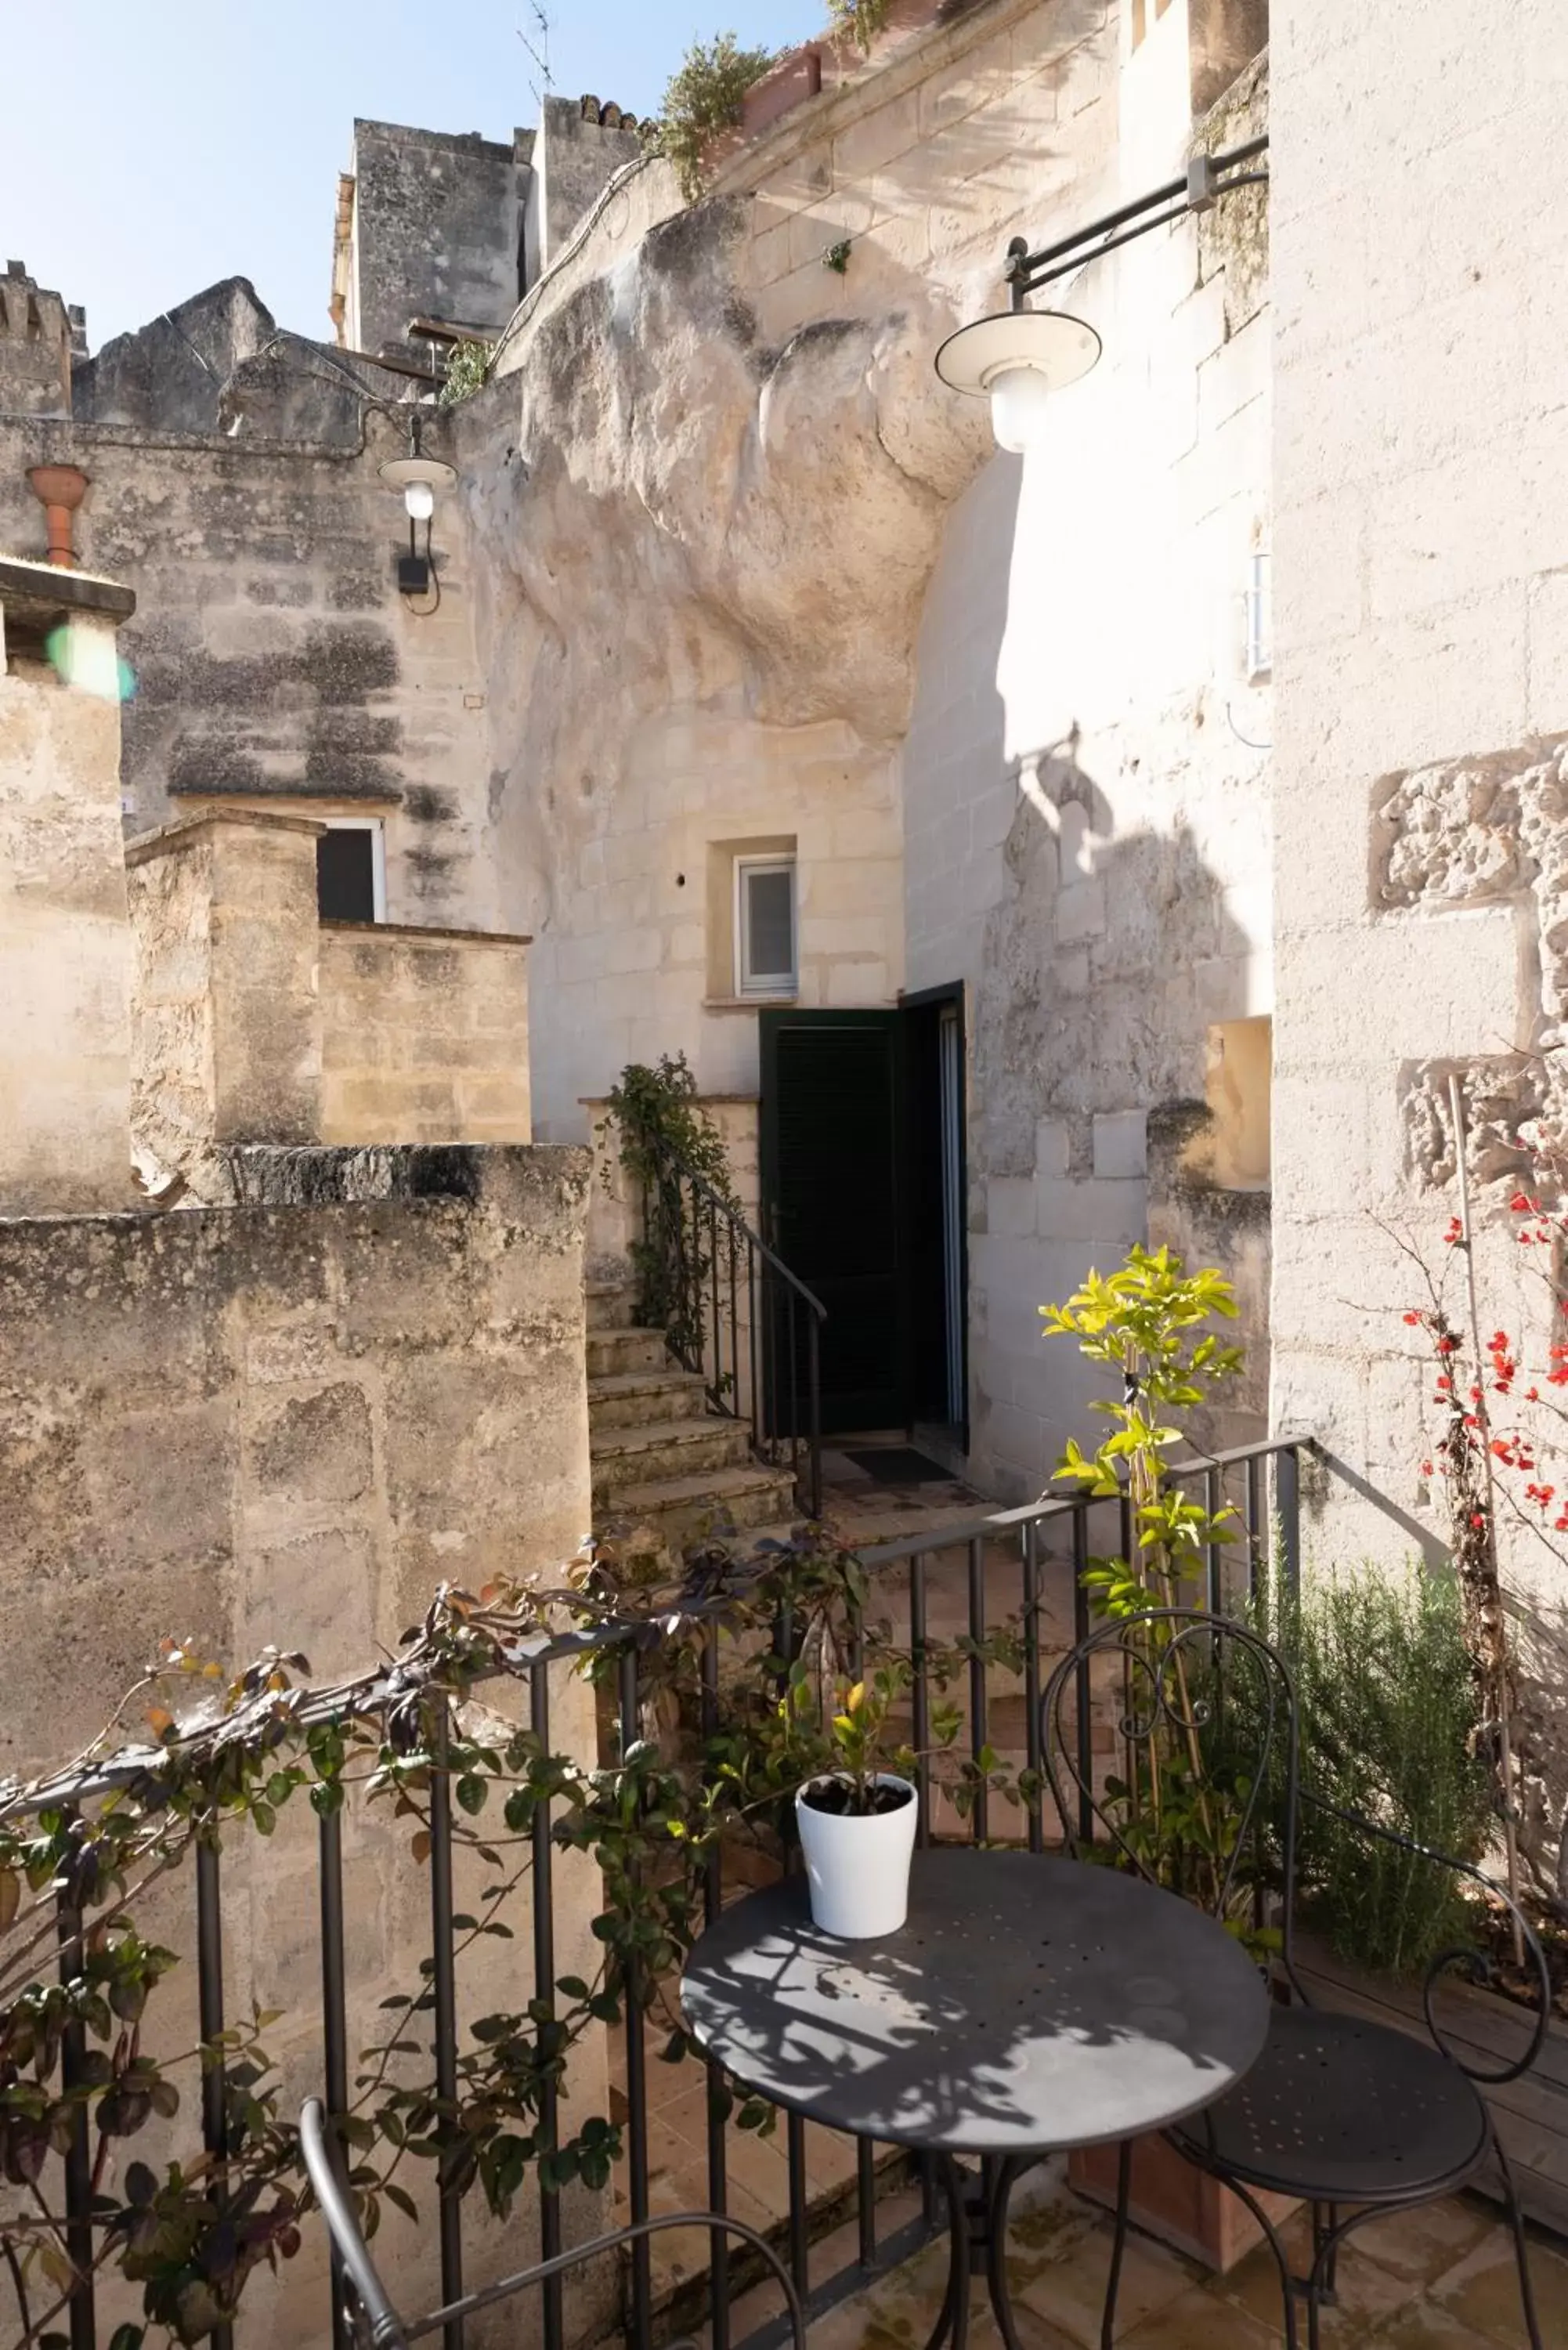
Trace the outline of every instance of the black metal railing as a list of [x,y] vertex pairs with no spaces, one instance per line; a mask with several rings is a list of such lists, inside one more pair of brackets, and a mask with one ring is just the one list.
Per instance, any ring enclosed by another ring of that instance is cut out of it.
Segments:
[[827,1309],[713,1185],[666,1148],[642,1185],[642,1237],[638,1248],[647,1294],[677,1361],[702,1378],[711,1411],[748,1424],[753,1451],[760,1461],[790,1469],[799,1506],[814,1520],[822,1512],[821,1335]]
[[[1044,1659],[1064,1653],[1089,1627],[1082,1568],[1094,1553],[1120,1546],[1125,1503],[1051,1494],[1025,1507],[991,1513],[862,1552],[880,1610],[906,1627],[914,1660],[912,1744],[930,1746],[927,1647],[957,1632],[978,1643],[1007,1621],[1018,1626],[1023,1706],[1017,1757],[1038,1774]],[[890,2231],[878,2224],[883,2175],[875,2147],[858,2141],[852,2197],[856,2257],[829,2271],[814,2232],[805,2123],[786,2117],[787,2211],[776,2230],[808,2315],[815,2316],[909,2257],[938,2227],[935,2183],[923,2179],[920,2211]],[[1232,1500],[1240,1535],[1224,1564],[1210,1566],[1210,1600],[1226,1608],[1259,1579],[1275,1549],[1288,1576],[1300,1573],[1299,1471],[1308,1440],[1286,1437],[1177,1465],[1174,1475],[1204,1481],[1210,1506]],[[622,1752],[645,1735],[644,1677],[649,1619],[644,1615],[532,1640],[508,1661],[534,1739],[550,1752],[552,1681],[606,1649],[618,1658],[618,1732]],[[351,2069],[342,1814],[334,1810],[317,1820],[320,2025],[318,2091],[334,2120],[348,2114]],[[453,1825],[448,1783],[432,1772],[428,1880],[430,2021],[440,2094],[454,2095],[464,2022],[452,1899]],[[97,2228],[84,2105],[61,2169],[67,2241],[85,2279],[70,2302],[70,2350],[97,2350],[100,2339],[90,2265]],[[224,2029],[229,1980],[223,1926],[223,1860],[216,1846],[200,1846],[192,1875],[201,2034],[211,2043]],[[1013,1841],[1041,1852],[1052,1841],[1039,1789],[1010,1817],[982,1797],[965,1818],[934,1804],[929,1766],[918,1769],[918,1840]],[[648,2020],[634,1998],[625,2005],[626,2102],[624,2197],[633,2222],[651,2215]],[[557,1845],[546,1800],[533,1812],[532,1951],[521,1968],[532,1999],[550,2005],[557,1984]],[[145,1752],[0,1800],[0,1818],[84,1806],[145,1773]],[[731,2253],[717,2246],[709,2277],[712,2350],[775,2350],[788,2328],[783,2311],[732,2345],[730,2323]],[[464,2292],[464,2194],[449,2179],[437,2188],[441,2293],[445,2303]],[[652,2350],[657,2314],[647,2238],[631,2248],[625,2337],[630,2350]],[[720,1718],[722,1598],[687,1607],[703,1624],[698,1685],[703,1724],[711,1731]],[[967,1686],[971,1754],[1006,1741],[992,1718],[1001,1700],[983,1664],[976,1664]],[[201,2106],[204,2147],[222,2173],[227,2085],[221,2061],[205,2069]],[[727,2211],[728,2126],[710,2098],[706,2138],[708,2205]],[[358,1719],[407,1701],[408,1682],[396,1663],[353,1687]],[[542,2258],[565,2249],[561,2196],[541,2178],[535,2188]],[[67,1978],[80,1969],[84,1918],[62,1896],[58,1914],[59,1968]],[[291,1718],[300,1730],[343,1720],[341,1689],[303,1694]],[[566,2323],[558,2278],[543,2293],[542,2350],[566,2350]],[[704,1913],[716,1918],[728,1893],[721,1850],[706,1859]],[[337,2350],[351,2350],[337,2290],[319,2328]],[[238,2326],[213,2329],[213,2350],[254,2338],[242,2307]],[[462,2320],[445,2328],[445,2350],[464,2350]],[[65,2062],[81,2071],[80,2026]],[[556,2121],[548,2101],[540,2119],[547,2139]]]

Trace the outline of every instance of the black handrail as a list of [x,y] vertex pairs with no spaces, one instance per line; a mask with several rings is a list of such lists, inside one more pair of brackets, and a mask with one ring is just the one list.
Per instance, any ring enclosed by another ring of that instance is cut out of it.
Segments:
[[[822,1302],[747,1222],[734,1203],[667,1145],[661,1143],[643,1184],[643,1246],[661,1260],[659,1287],[667,1343],[681,1367],[703,1378],[708,1408],[717,1415],[749,1422],[752,1449],[758,1459],[776,1464],[787,1458],[799,1504],[814,1521],[822,1509],[821,1331],[828,1316]],[[800,1328],[805,1322],[805,1376],[802,1379]]]

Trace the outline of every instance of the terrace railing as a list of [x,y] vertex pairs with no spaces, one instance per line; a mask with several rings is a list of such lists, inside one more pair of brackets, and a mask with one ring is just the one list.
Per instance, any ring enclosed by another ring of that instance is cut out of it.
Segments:
[[[1020,1630],[1026,1760],[1038,1769],[1043,1662],[1088,1625],[1082,1571],[1096,1550],[1114,1551],[1126,1534],[1119,1503],[1055,1495],[861,1553],[877,1599],[914,1652],[914,1746],[928,1747],[931,1692],[923,1663],[935,1599],[950,1614],[955,1595],[939,1575],[944,1555],[962,1557],[958,1627],[980,1642],[995,1623],[1015,1617]],[[1233,1495],[1241,1536],[1229,1559],[1217,1550],[1209,1564],[1210,1604],[1223,1609],[1262,1575],[1276,1544],[1287,1575],[1300,1573],[1299,1461],[1310,1440],[1289,1437],[1180,1465],[1179,1476],[1203,1481],[1210,1509]],[[813,2243],[805,2123],[791,2115],[784,2122],[789,2207],[781,2232],[794,2282],[814,2315],[908,2257],[937,2227],[935,2184],[926,2179],[919,2214],[889,2234],[879,2228],[877,2149],[858,2141],[853,2201],[857,2256],[827,2275]],[[606,1654],[614,1659],[622,1753],[645,1736],[645,1660],[655,1627],[647,1615],[532,1639],[505,1659],[507,1675],[523,1687],[528,1730],[550,1752],[552,1672]],[[452,1790],[440,1771],[431,1773],[428,1851],[429,2009],[438,2095],[455,2098],[464,2024],[455,1948]],[[333,1809],[316,1823],[319,1915],[319,2093],[334,2119],[348,2116],[351,2071],[342,1813]],[[231,2001],[223,1929],[223,1859],[214,1843],[199,1844],[193,1871],[194,1942],[202,2040],[212,2043],[223,2032]],[[68,2249],[84,2279],[68,2306],[71,2350],[96,2350],[101,2337],[90,2270],[98,2229],[85,2105],[62,2166]],[[557,1986],[556,1874],[562,1856],[546,1801],[532,1814],[532,1940],[521,1961],[532,1998],[550,2005]],[[626,2008],[625,2196],[633,2221],[650,2214],[649,2022],[635,2002]],[[1013,1822],[996,1817],[983,1787],[967,1820],[940,1815],[923,1767],[919,1786],[919,1839],[1016,1840],[1039,1852],[1050,1839],[1038,1791]],[[147,1752],[0,1797],[0,1816],[79,1811],[146,1775]],[[768,2350],[784,2337],[782,2315],[732,2345],[730,2253],[717,2244],[709,2278],[712,2350]],[[456,2300],[464,2290],[464,2195],[449,2178],[436,2195],[442,2300]],[[697,1600],[685,1612],[701,1620],[700,1701],[704,1730],[717,1728],[721,1692],[721,1603]],[[631,2251],[625,2333],[631,2350],[652,2350],[656,2303],[647,2240]],[[397,1663],[351,1686],[354,1718],[389,1718],[411,1695],[407,1669]],[[226,2089],[222,2062],[204,2070],[201,2104],[202,2141],[222,2178]],[[57,1939],[62,1979],[79,1970],[88,1918],[68,1885],[57,1890]],[[711,2097],[706,2140],[708,2204],[728,2210],[728,2133]],[[980,1660],[971,1666],[969,1737],[976,1759],[987,1743],[994,1695]],[[565,2250],[562,2199],[557,2189],[535,2178],[540,2256]],[[302,1730],[344,1720],[343,1689],[304,1693],[290,1717]],[[543,2350],[566,2350],[565,2317],[558,2282],[543,2294]],[[711,1921],[731,1891],[718,1848],[706,1860],[702,1904]],[[88,2054],[80,2024],[67,2026],[63,2069],[67,2085],[84,2080]],[[322,2313],[319,2339],[350,2350],[338,2296]],[[1052,1638],[1052,1579],[1070,1593],[1070,1622]],[[213,2350],[248,2338],[244,2305],[237,2326],[213,2330]],[[556,2120],[551,2091],[540,2117],[546,2137]],[[462,2324],[449,2327],[445,2350],[463,2350]]]

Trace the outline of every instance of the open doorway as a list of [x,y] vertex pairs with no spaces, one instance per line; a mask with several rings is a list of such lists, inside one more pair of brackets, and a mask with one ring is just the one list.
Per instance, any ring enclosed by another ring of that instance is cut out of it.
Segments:
[[792,1006],[761,1013],[759,1152],[763,1233],[794,1274],[821,1298],[828,1316],[822,1336],[822,1417],[825,1434],[922,1434],[949,1466],[967,1450],[967,1267],[965,1240],[965,1059],[962,986],[951,985],[909,997],[896,1010],[821,1011]]

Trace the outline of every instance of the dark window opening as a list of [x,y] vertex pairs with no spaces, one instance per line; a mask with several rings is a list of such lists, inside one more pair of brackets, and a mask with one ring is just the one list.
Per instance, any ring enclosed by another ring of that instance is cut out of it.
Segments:
[[369,828],[333,828],[317,837],[317,849],[318,913],[323,920],[369,922],[376,920],[375,836]]

